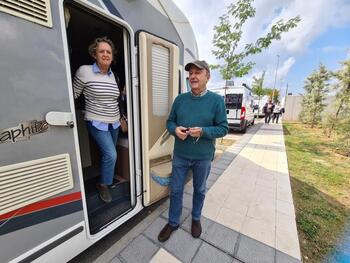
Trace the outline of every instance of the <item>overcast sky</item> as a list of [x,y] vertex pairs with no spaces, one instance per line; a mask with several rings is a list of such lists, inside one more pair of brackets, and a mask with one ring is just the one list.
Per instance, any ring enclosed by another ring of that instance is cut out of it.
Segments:
[[[288,83],[288,92],[295,94],[303,92],[303,84],[306,77],[322,62],[328,68],[334,70],[340,67],[338,62],[350,58],[350,0],[255,0],[256,16],[248,21],[244,28],[242,40],[243,44],[254,41],[259,37],[265,34],[268,28],[275,22],[281,19],[287,20],[297,15],[302,19],[298,26],[282,36],[281,40],[275,42],[261,54],[248,58],[256,64],[250,74],[241,79],[234,79],[236,85],[243,83],[252,84],[252,76],[261,76],[262,71],[266,69],[265,87],[273,87],[274,83],[276,67],[278,62],[276,88],[281,88],[284,95]],[[212,42],[214,32],[213,28],[218,22],[218,17],[225,13],[227,6],[235,0],[177,0],[174,1],[190,21],[196,36],[199,50],[199,56],[212,64],[218,63],[210,51],[213,49]],[[209,88],[223,87],[225,83],[217,72],[213,72]],[[279,54],[279,62],[277,56]]]

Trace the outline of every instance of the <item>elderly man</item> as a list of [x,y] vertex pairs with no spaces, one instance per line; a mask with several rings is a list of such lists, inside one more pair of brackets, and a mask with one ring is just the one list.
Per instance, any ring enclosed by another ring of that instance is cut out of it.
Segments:
[[179,226],[181,213],[182,213],[184,184],[190,168],[193,172],[193,185],[192,222],[191,233],[194,238],[198,238],[202,231],[200,219],[206,191],[206,181],[209,174],[215,150],[215,139],[226,135],[228,131],[228,126],[225,106],[222,97],[212,92],[207,90],[206,85],[210,78],[210,70],[208,64],[204,61],[197,60],[186,65],[185,70],[189,72],[189,82],[191,87],[191,91],[180,95],[174,101],[167,123],[167,128],[170,133],[175,136],[175,142],[172,167],[172,174],[170,184],[170,198],[169,219],[167,225],[163,228],[158,236],[158,240],[161,242],[168,240],[171,235]]

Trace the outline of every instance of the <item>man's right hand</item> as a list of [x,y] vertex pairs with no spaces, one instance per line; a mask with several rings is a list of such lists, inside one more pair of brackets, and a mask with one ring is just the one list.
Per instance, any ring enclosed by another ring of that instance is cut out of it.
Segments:
[[188,135],[187,130],[187,128],[182,126],[178,126],[177,128],[176,126],[175,133],[179,139],[184,140],[186,139]]

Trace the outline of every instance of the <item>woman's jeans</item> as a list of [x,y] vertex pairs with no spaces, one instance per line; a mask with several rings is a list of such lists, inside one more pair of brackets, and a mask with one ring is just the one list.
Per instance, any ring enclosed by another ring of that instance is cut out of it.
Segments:
[[113,130],[113,126],[110,124],[108,127],[109,131],[102,131],[93,126],[90,121],[86,121],[89,134],[93,137],[101,152],[100,179],[100,184],[111,185],[113,182],[114,173],[115,169],[115,166],[117,158],[116,145],[118,138],[119,128]]
[[174,227],[178,226],[180,222],[181,212],[182,214],[184,185],[189,169],[192,169],[193,173],[193,188],[192,217],[193,220],[200,220],[201,214],[202,209],[205,197],[206,189],[206,181],[208,176],[210,172],[211,164],[211,160],[194,160],[186,159],[182,158],[175,154],[174,154],[173,158],[172,169],[172,175],[170,181],[170,197],[169,220],[169,224]]
[[280,113],[273,113],[273,117],[272,121],[274,124],[275,119],[277,124],[278,122]]

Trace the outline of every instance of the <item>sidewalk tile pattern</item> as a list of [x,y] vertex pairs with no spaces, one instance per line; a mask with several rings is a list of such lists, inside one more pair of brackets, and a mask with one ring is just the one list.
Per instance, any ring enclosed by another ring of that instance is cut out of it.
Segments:
[[131,263],[149,262],[153,256],[158,250],[158,246],[151,242],[145,237],[141,235],[140,235],[134,239],[120,254],[120,255],[124,261]]
[[208,191],[203,209],[202,226],[202,236],[196,240],[190,235],[192,198],[193,192],[191,181],[186,184],[184,192],[184,206],[179,229],[174,232],[168,241],[161,243],[157,240],[158,234],[167,222],[169,208],[159,211],[159,216],[140,234],[130,242],[125,244],[124,248],[110,262],[116,263],[123,262],[150,262],[154,263],[163,262],[196,262],[271,263],[300,263],[300,253],[295,220],[295,215],[288,171],[288,167],[281,125],[265,125],[257,124],[250,128],[240,141],[227,149],[213,165],[207,183]]
[[152,259],[150,262],[151,263],[165,263],[163,262],[170,263],[180,263],[182,262],[173,256],[168,252],[164,249],[161,248],[157,253]]
[[194,258],[192,262],[195,263],[211,262],[230,263],[232,262],[232,258],[226,254],[214,247],[207,244],[208,243],[203,242],[198,252]]

